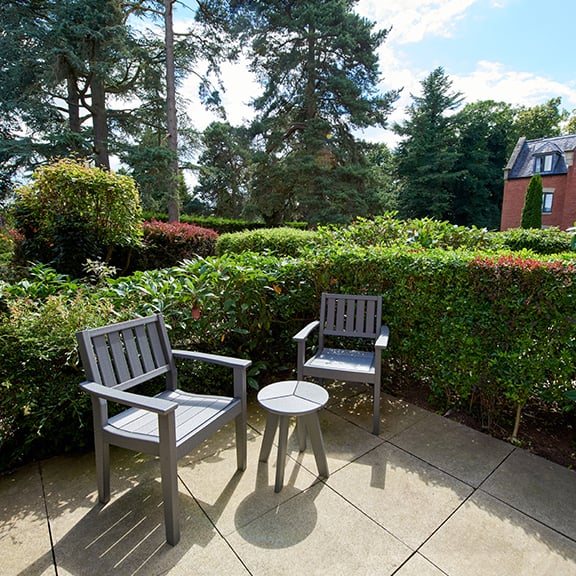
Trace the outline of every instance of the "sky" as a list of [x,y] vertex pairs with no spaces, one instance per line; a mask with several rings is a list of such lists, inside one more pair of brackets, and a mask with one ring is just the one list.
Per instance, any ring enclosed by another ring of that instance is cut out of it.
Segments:
[[[535,106],[555,97],[562,97],[562,107],[570,112],[576,108],[576,56],[574,49],[576,14],[576,0],[559,0],[544,2],[540,0],[359,0],[355,11],[375,24],[377,29],[391,29],[378,51],[381,77],[379,88],[382,92],[402,88],[402,92],[389,119],[389,125],[405,118],[405,108],[412,102],[410,94],[421,95],[421,81],[440,65],[452,82],[453,90],[461,92],[466,103],[489,99],[507,102],[513,105]],[[223,66],[223,77],[226,90],[222,99],[230,122],[237,126],[251,117],[250,98],[259,92],[258,86],[247,70],[244,62]],[[189,78],[181,88],[190,100],[191,114],[197,128],[202,129],[216,118],[203,110],[195,95],[195,79]],[[366,140],[386,143],[392,147],[397,143],[397,137],[388,129],[370,128],[358,135]],[[178,12],[185,17],[186,10]]]

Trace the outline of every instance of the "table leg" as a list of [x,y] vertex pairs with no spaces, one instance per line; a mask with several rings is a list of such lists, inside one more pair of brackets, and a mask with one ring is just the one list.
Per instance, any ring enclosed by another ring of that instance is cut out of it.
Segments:
[[263,437],[259,459],[260,462],[267,462],[268,458],[270,454],[276,430],[278,422],[278,415],[270,412],[268,412],[267,415],[265,429]]
[[299,445],[299,449],[302,453],[306,448],[306,424],[302,421],[300,417],[296,417],[296,429]]
[[314,413],[303,416],[310,439],[314,454],[319,474],[322,477],[329,478],[329,473],[323,438],[319,422],[318,413],[314,411]]
[[278,453],[275,488],[275,492],[280,492],[283,486],[285,463],[287,452],[287,444],[289,421],[289,416],[280,416],[279,421],[279,432]]

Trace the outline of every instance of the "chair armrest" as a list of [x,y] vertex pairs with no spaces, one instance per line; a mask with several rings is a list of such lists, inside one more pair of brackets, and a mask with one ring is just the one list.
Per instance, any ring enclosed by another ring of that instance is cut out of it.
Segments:
[[242,368],[247,369],[252,364],[251,360],[199,352],[180,350],[172,350],[172,354],[176,358],[191,360],[196,360],[232,368]]
[[387,347],[388,346],[389,334],[389,330],[388,326],[385,325],[381,327],[381,331],[380,335],[376,341],[375,344],[375,348],[378,349],[382,349]]
[[247,373],[247,368],[252,364],[251,360],[192,351],[180,350],[172,350],[172,354],[176,358],[201,361],[228,367],[233,369],[233,379],[234,397],[242,399],[245,407],[246,399]]
[[321,321],[315,320],[302,329],[297,334],[293,336],[293,340],[298,341],[305,341],[309,336],[311,332],[319,327]]
[[102,399],[120,403],[132,407],[142,409],[159,414],[167,414],[174,411],[178,405],[177,403],[164,399],[144,396],[125,391],[112,388],[90,381],[86,381],[79,385],[83,390],[96,397]]

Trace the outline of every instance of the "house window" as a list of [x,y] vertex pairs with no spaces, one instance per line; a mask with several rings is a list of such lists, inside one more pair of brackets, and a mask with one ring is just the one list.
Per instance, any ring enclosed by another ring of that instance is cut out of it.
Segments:
[[552,212],[553,196],[553,191],[544,191],[543,194],[542,209],[542,213],[547,214]]
[[534,171],[535,173],[548,172],[552,172],[552,167],[553,155],[551,154],[540,156],[535,156],[535,164]]

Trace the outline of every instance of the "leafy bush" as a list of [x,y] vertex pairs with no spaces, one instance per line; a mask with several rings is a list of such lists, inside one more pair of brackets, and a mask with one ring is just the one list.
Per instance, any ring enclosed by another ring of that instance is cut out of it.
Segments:
[[25,236],[21,248],[23,258],[51,264],[59,271],[78,277],[82,277],[82,265],[89,258],[109,261],[114,248],[137,245],[141,236],[141,210],[138,192],[132,178],[64,158],[52,165],[41,167],[33,175],[31,184],[16,190],[15,214],[16,227]]
[[[0,314],[0,388],[1,467],[82,443],[91,421],[90,406],[77,387],[81,379],[73,334],[75,330],[133,316],[161,312],[165,315],[174,346],[252,358],[251,384],[258,385],[258,372],[264,369],[274,372],[295,367],[294,334],[316,316],[322,291],[383,294],[384,317],[392,333],[384,361],[385,382],[419,381],[427,387],[444,409],[456,405],[481,415],[488,426],[507,425],[512,436],[517,434],[523,407],[532,398],[555,409],[575,409],[564,393],[574,388],[576,356],[576,260],[563,256],[536,257],[533,252],[425,248],[420,242],[405,242],[414,223],[363,221],[347,229],[320,230],[314,238],[325,236],[312,249],[303,248],[300,256],[247,253],[195,259],[167,269],[138,272],[129,277],[106,280],[89,289],[42,266],[23,282],[5,287]],[[436,246],[468,242],[475,234],[484,243],[482,231],[464,232],[424,221]],[[363,246],[371,235],[381,243]],[[401,241],[384,245],[389,237],[402,237]]]
[[[203,227],[210,228],[221,234],[230,233],[267,228],[266,223],[259,221],[249,221],[207,216],[193,215],[183,214],[180,218],[181,222],[193,224]],[[168,215],[165,213],[145,211],[143,219],[148,220],[168,221]],[[307,228],[307,222],[288,222],[283,225],[292,228],[303,229]]]
[[77,386],[84,379],[76,354],[75,332],[87,326],[95,326],[111,321],[117,316],[105,301],[89,299],[81,290],[71,297],[67,294],[47,296],[45,300],[33,300],[29,298],[9,298],[8,313],[0,316],[0,345],[2,357],[0,368],[0,469],[6,469],[26,461],[80,448],[91,442],[90,400]]
[[206,257],[214,254],[218,234],[213,230],[181,222],[174,222],[170,223],[153,220],[143,224],[143,246],[137,252],[135,267],[140,270],[145,270],[171,267],[184,260],[198,257]]
[[502,247],[514,251],[530,250],[536,254],[545,255],[558,254],[570,251],[573,235],[555,228],[537,229],[527,229],[517,228],[497,233]]
[[233,253],[254,252],[262,253],[267,252],[280,255],[295,256],[299,254],[303,248],[313,245],[316,238],[316,233],[312,231],[300,230],[289,228],[269,228],[269,229],[240,232],[220,236],[216,245],[216,253],[220,255]]
[[318,229],[319,243],[326,245],[337,245],[343,247],[351,246],[368,247],[373,246],[388,247],[396,245],[427,249],[432,248],[450,249],[467,248],[489,248],[497,246],[497,241],[493,233],[474,227],[468,228],[427,218],[404,221],[397,219],[397,212],[390,212],[384,215],[376,217],[372,220],[358,218],[348,227],[324,226]]

